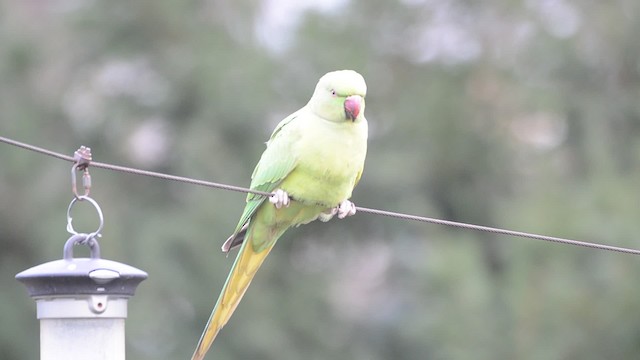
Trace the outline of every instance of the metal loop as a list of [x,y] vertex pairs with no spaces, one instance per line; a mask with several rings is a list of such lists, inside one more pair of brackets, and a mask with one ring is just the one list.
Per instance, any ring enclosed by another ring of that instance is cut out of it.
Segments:
[[77,184],[77,177],[76,172],[81,170],[82,164],[76,162],[72,167],[71,171],[72,187],[72,191],[75,197],[79,198],[83,196],[87,197],[90,193],[91,183],[91,178],[87,167],[84,168],[83,173],[82,180],[83,178],[83,184],[84,192],[82,195],[78,193]]
[[88,234],[82,233],[72,235],[66,242],[63,249],[63,259],[68,260],[73,260],[73,249],[74,245],[87,245],[90,249],[90,257],[93,259],[100,259],[100,248],[98,242],[95,238],[97,234],[96,233]]
[[67,231],[73,235],[77,235],[79,234],[73,227],[72,223],[71,210],[74,204],[78,201],[87,201],[93,205],[96,210],[98,214],[99,220],[99,225],[97,230],[87,235],[87,237],[92,239],[96,237],[101,237],[100,232],[102,231],[104,224],[104,219],[102,211],[100,207],[96,201],[88,196],[83,195],[78,197],[74,197],[70,203],[67,210]]
[[[91,149],[82,145],[74,154],[74,158],[75,162],[71,170],[72,174],[72,191],[75,197],[78,198],[82,196],[88,196],[90,192],[91,184],[91,179],[88,168],[92,159]],[[83,171],[83,184],[84,192],[81,196],[78,192],[77,187],[77,182],[76,171]]]

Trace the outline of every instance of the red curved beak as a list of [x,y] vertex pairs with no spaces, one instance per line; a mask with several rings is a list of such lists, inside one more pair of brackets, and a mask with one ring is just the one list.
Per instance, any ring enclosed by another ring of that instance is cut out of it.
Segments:
[[361,110],[362,101],[363,101],[362,97],[358,95],[351,95],[345,99],[344,106],[345,114],[347,118],[353,121],[357,118]]

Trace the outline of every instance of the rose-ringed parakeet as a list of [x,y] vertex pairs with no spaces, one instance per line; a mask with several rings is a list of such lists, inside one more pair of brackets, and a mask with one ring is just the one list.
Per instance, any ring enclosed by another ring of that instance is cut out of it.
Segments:
[[256,272],[279,238],[288,228],[308,223],[317,219],[327,221],[336,214],[341,218],[355,214],[355,206],[349,199],[362,174],[367,148],[368,125],[364,116],[366,87],[363,77],[355,71],[344,70],[327,73],[320,79],[310,100],[304,107],[282,120],[274,130],[252,175],[251,189],[273,193],[269,198],[260,195],[248,194],[245,207],[235,231],[223,245],[221,249],[225,252],[240,245],[240,250],[191,360],[202,360],[217,334],[230,318],[248,287]]

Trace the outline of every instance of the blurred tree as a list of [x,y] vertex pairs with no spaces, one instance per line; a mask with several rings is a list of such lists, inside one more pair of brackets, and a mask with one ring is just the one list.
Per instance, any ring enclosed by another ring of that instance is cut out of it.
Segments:
[[[307,101],[319,76],[333,69],[354,68],[368,81],[367,114],[370,124],[370,147],[365,174],[354,195],[355,204],[637,248],[640,165],[640,2],[579,2],[570,0],[514,1],[328,1],[316,4],[283,0],[235,1],[77,2],[60,0],[47,2],[0,2],[0,131],[2,135],[70,154],[81,144],[91,146],[98,160],[245,186],[274,124]],[[362,215],[340,222],[310,224],[285,235],[257,277],[238,311],[212,348],[218,358],[313,359],[579,359],[634,358],[639,351],[640,321],[634,316],[640,292],[628,283],[640,273],[640,264],[632,257]],[[243,195],[93,169],[93,195],[106,213],[102,255],[146,270],[150,276],[131,303],[127,325],[129,359],[169,359],[189,357],[232,262],[217,250],[235,225],[245,199]],[[70,198],[68,164],[0,144],[0,287],[0,351],[5,359],[37,358],[37,325],[33,303],[12,276],[27,267],[59,257],[65,237],[64,212]],[[90,214],[77,227],[92,227]]]

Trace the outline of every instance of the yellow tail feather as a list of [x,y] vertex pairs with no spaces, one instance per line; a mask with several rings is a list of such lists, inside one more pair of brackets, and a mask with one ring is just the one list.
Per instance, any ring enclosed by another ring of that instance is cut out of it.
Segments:
[[202,360],[213,342],[218,333],[228,321],[242,298],[255,274],[269,253],[275,243],[259,252],[255,252],[249,239],[245,239],[245,243],[241,248],[231,273],[213,310],[204,332],[192,357],[192,360]]

